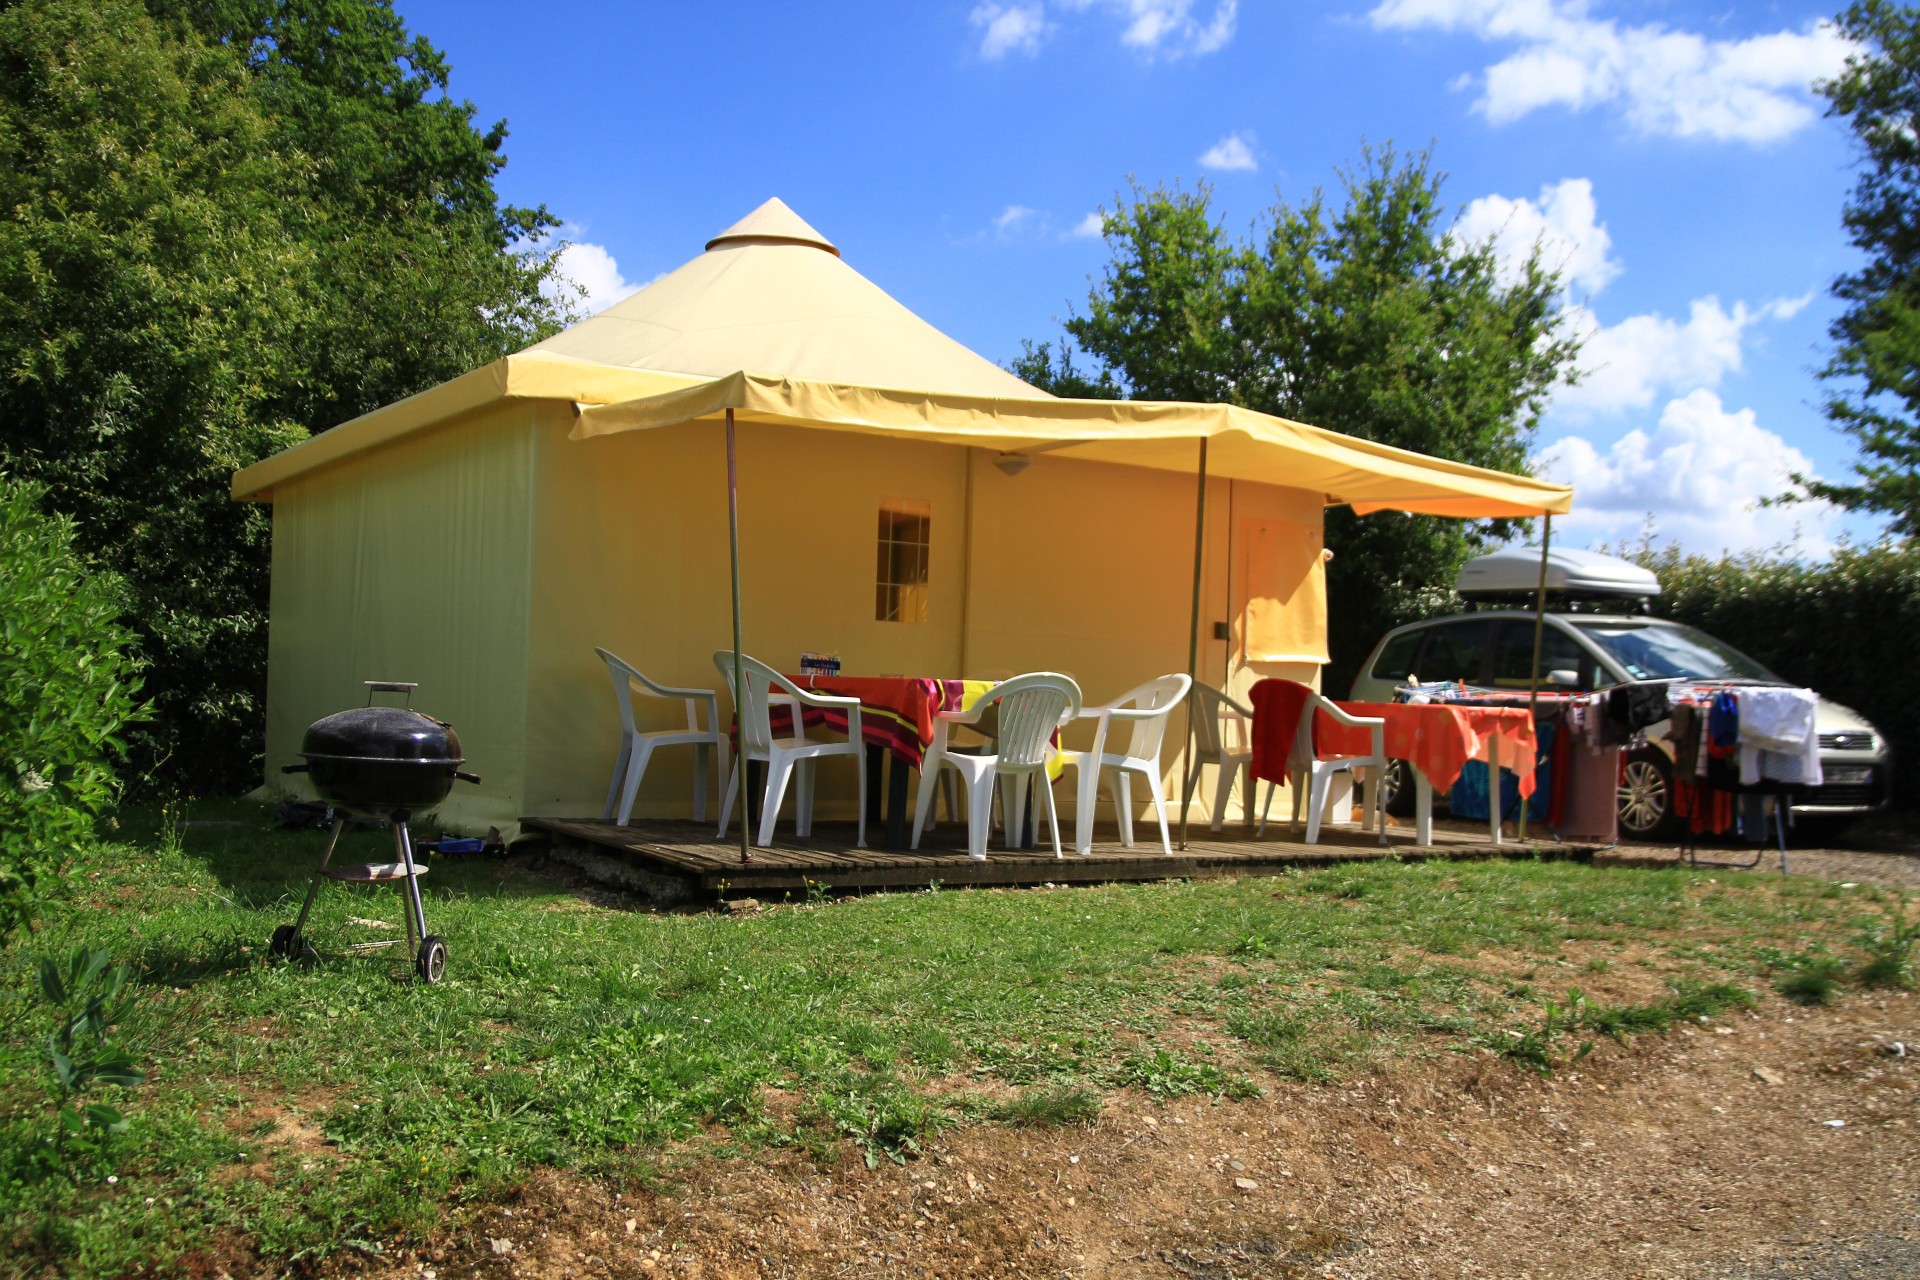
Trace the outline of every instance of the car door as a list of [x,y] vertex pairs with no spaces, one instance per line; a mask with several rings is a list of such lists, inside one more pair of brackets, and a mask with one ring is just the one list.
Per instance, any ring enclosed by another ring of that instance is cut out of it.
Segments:
[[[1536,626],[1530,620],[1510,618],[1501,621],[1495,638],[1489,683],[1493,687],[1506,690],[1527,690],[1530,686]],[[1556,671],[1573,671],[1577,677],[1576,689],[1583,692],[1595,689],[1596,661],[1578,640],[1549,619],[1540,628],[1540,659],[1537,672],[1537,688],[1567,690],[1569,686],[1549,684],[1549,676]]]

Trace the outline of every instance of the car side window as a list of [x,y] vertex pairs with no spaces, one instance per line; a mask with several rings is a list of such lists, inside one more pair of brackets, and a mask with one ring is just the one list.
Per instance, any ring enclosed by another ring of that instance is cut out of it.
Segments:
[[[1507,622],[1502,626],[1495,651],[1492,679],[1494,687],[1506,689],[1526,689],[1529,685],[1529,668],[1533,659],[1534,625],[1524,622]],[[1579,675],[1578,689],[1585,690],[1592,688],[1593,662],[1574,638],[1555,626],[1547,625],[1541,629],[1540,641],[1539,688],[1548,688],[1548,676],[1556,670],[1573,670]]]
[[1436,625],[1427,632],[1427,639],[1413,672],[1424,683],[1447,681],[1478,683],[1482,680],[1487,646],[1491,637],[1492,623],[1487,620],[1467,620]]
[[1404,681],[1414,669],[1414,661],[1419,651],[1424,636],[1421,631],[1415,630],[1393,637],[1386,643],[1371,670],[1372,678],[1397,682]]

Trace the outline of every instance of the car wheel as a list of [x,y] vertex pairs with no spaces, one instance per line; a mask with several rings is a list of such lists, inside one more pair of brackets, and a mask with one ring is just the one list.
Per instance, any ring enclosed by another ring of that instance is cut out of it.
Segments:
[[1385,811],[1394,817],[1405,818],[1413,815],[1416,808],[1416,785],[1406,761],[1389,758],[1381,780],[1381,799]]
[[1676,831],[1678,823],[1673,813],[1673,787],[1671,761],[1662,751],[1650,748],[1629,754],[1622,763],[1618,791],[1618,818],[1621,835],[1632,839],[1651,840],[1665,837]]

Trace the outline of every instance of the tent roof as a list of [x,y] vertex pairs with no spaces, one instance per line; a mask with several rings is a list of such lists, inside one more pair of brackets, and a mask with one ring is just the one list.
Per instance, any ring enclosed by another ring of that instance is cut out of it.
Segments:
[[777,199],[769,201],[709,242],[705,252],[606,310],[530,348],[529,353],[561,355],[607,365],[718,378],[745,369],[771,376],[1004,397],[1040,398],[1046,395],[928,324],[840,259],[839,251]]
[[1350,504],[1361,515],[1386,509],[1468,518],[1562,514],[1570,509],[1573,489],[1525,477],[1435,458],[1228,405],[1137,401],[1001,398],[914,392],[739,373],[705,383],[601,407],[580,407],[574,439],[722,418],[729,409],[744,421],[986,447],[1010,453],[1056,455],[1192,473],[1197,465],[1196,441],[1207,441],[1209,474],[1319,490],[1329,505]]
[[921,319],[841,260],[839,250],[778,199],[773,198],[709,241],[705,252],[611,307],[525,350],[332,429],[234,474],[233,497],[270,501],[275,485],[505,399],[568,400],[586,408],[576,437],[710,417],[731,407],[750,420],[1044,452],[1192,472],[1196,450],[1181,441],[1212,439],[1212,473],[1324,491],[1329,502],[1461,516],[1521,515],[1567,511],[1571,490],[1381,446],[1229,406],[1057,400],[968,349]]
[[824,249],[839,258],[839,249],[775,196],[707,242],[704,248],[709,251],[723,244],[794,244]]

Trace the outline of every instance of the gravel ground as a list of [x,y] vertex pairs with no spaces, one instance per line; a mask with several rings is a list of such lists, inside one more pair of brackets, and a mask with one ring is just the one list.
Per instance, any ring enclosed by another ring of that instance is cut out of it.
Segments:
[[[1893,888],[1920,889],[1920,853],[1894,853],[1830,848],[1798,849],[1790,847],[1787,858],[1790,873],[1861,884],[1872,884]],[[1680,849],[1655,845],[1622,843],[1617,849],[1595,855],[1595,865],[1656,867],[1674,865],[1685,860]],[[1739,846],[1715,846],[1696,850],[1703,863],[1745,862],[1752,857],[1751,852]],[[1754,868],[1727,868],[1758,874],[1778,873],[1781,864],[1777,852],[1767,851]]]
[[1726,1273],[1726,1280],[1894,1280],[1901,1277],[1920,1277],[1920,1240],[1876,1234],[1857,1240],[1813,1243],[1789,1257],[1778,1258],[1765,1269]]
[[[1841,881],[1904,889],[1920,889],[1920,815],[1888,814],[1838,829],[1810,824],[1789,832],[1787,863],[1789,872]],[[1647,866],[1673,865],[1683,859],[1683,850],[1672,844],[1624,841],[1614,850],[1595,856],[1596,865]],[[1731,840],[1700,845],[1696,852],[1698,859],[1719,863],[1739,863],[1751,860],[1757,851],[1761,855],[1752,872],[1762,874],[1779,872],[1780,856],[1772,849],[1758,850]]]

